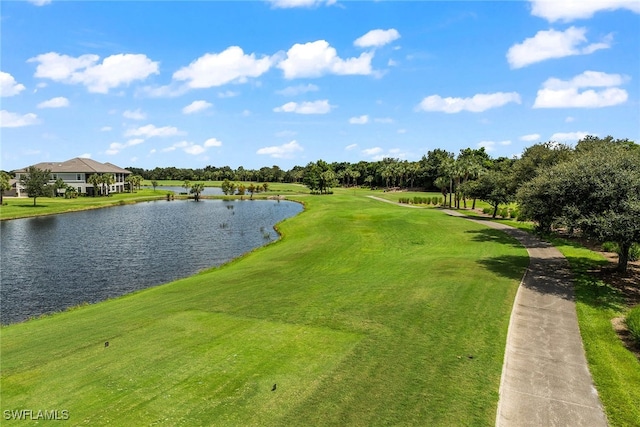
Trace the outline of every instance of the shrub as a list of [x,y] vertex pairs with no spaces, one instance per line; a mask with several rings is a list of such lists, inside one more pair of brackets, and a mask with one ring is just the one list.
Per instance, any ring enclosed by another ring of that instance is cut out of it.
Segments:
[[640,344],[640,305],[630,310],[627,315],[625,321],[630,334],[636,343]]
[[614,242],[607,241],[602,244],[602,250],[606,252],[618,252],[619,248],[618,244]]
[[493,213],[493,209],[489,207],[484,207],[486,208],[482,208],[484,209],[482,210],[484,214],[491,215]]
[[633,245],[632,243],[629,253],[629,260],[632,261],[636,261],[640,259],[640,244],[636,243],[634,243]]

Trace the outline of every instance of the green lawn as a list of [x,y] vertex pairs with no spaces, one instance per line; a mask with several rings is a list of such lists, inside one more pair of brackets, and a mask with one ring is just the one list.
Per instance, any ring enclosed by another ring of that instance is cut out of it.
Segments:
[[165,197],[166,193],[159,190],[155,191],[148,189],[144,189],[131,193],[114,193],[107,197],[79,197],[75,199],[66,199],[63,197],[38,197],[34,207],[33,198],[19,197],[4,197],[3,201],[4,205],[0,206],[0,219],[10,219],[62,213],[103,207],[114,206]]
[[[285,238],[222,267],[183,280],[94,305],[2,328],[1,410],[33,409],[68,410],[72,424],[105,425],[405,425],[494,425],[507,326],[515,292],[528,260],[525,250],[505,235],[430,209],[405,209],[341,190],[330,196],[305,196],[306,211],[278,226]],[[498,261],[508,255],[518,262],[506,267]]]

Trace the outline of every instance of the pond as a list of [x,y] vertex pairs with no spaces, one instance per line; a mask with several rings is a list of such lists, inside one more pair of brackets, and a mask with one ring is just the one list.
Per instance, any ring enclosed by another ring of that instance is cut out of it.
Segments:
[[0,322],[6,324],[18,322],[47,313],[55,312],[84,303],[93,303],[188,276],[206,268],[217,266],[278,238],[273,226],[277,223],[302,211],[302,205],[292,202],[269,200],[242,201],[204,200],[198,202],[182,200],[151,202],[57,215],[6,221],[0,222],[0,299],[1,303]]

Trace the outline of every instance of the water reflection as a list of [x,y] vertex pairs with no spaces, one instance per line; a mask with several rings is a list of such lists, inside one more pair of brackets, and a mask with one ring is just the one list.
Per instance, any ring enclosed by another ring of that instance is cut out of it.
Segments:
[[194,274],[200,270],[221,264],[278,237],[273,228],[274,224],[301,211],[303,206],[293,202],[204,200],[199,202],[175,200],[150,202],[53,216],[4,221],[0,223],[0,259],[2,270],[0,280],[1,320],[3,324],[16,322],[45,313],[57,311],[86,302],[92,303]]

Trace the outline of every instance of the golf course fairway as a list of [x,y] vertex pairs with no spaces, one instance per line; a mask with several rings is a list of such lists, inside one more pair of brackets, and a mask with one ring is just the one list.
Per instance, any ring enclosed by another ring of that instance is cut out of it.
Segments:
[[[370,199],[364,193],[338,189],[334,195],[290,197],[305,202],[305,212],[278,225],[283,238],[223,266],[172,283],[1,329],[1,405],[3,425],[42,425],[285,426],[494,425],[508,322],[515,294],[528,261],[527,251],[508,236],[477,224],[448,216],[437,208],[411,209]],[[54,414],[66,422],[37,419],[38,411]],[[15,420],[20,410],[27,420]]]

